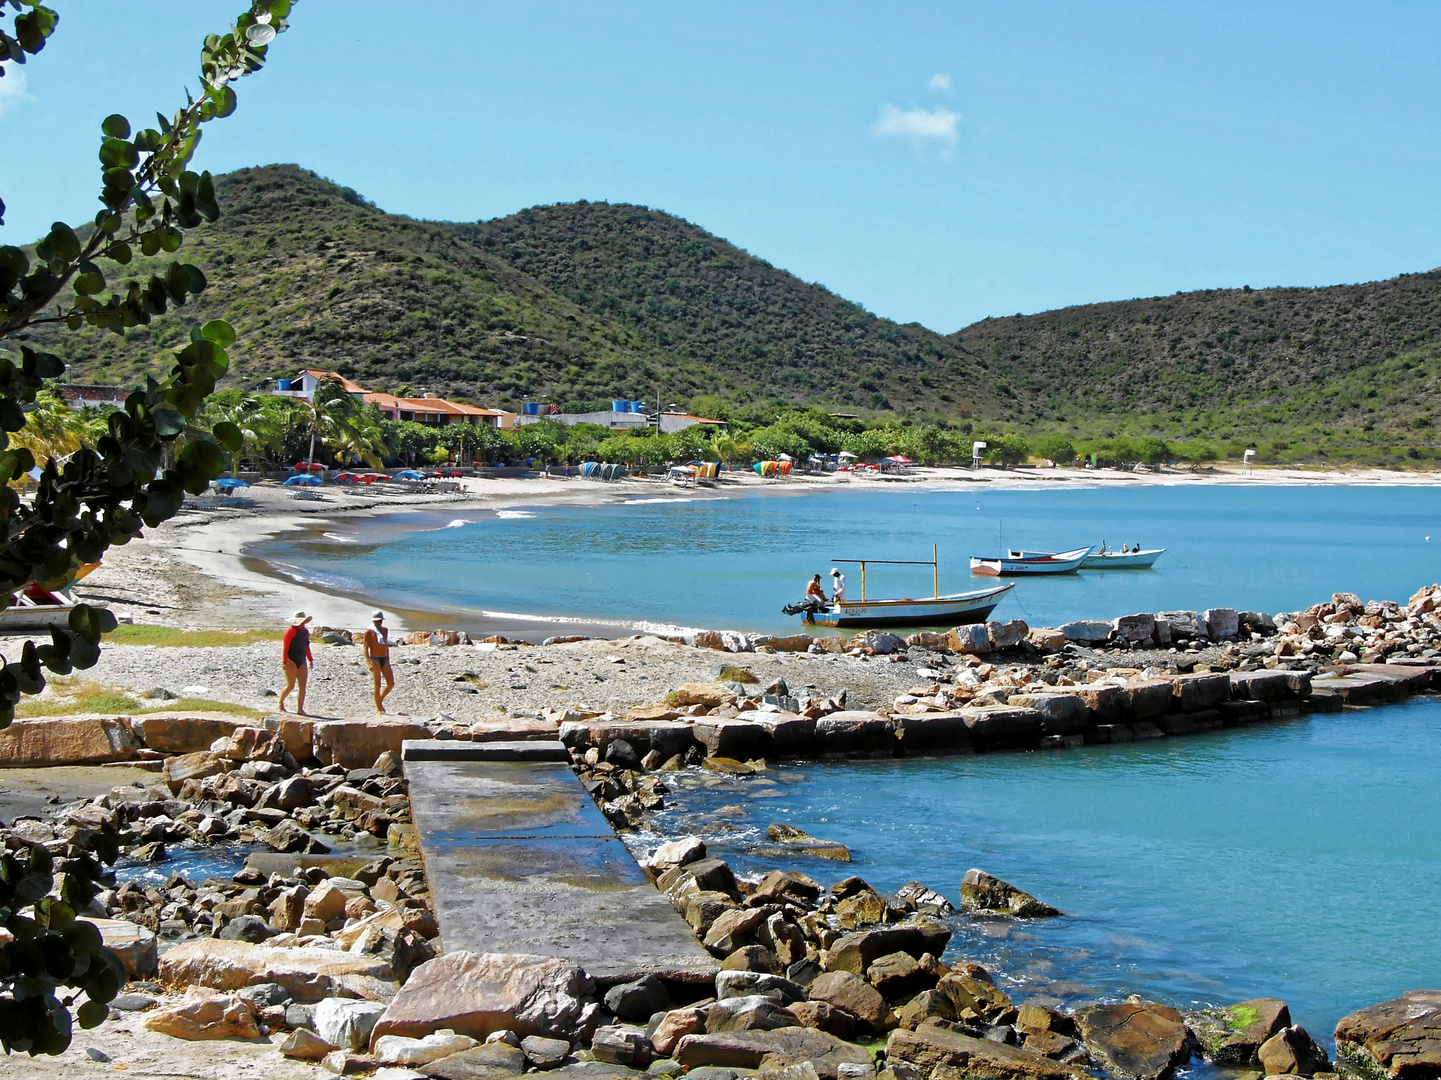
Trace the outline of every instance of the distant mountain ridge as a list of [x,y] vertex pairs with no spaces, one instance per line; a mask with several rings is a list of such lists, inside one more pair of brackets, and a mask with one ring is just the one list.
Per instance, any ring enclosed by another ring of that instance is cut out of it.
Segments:
[[1148,434],[1179,438],[1299,440],[1317,448],[1434,446],[1434,424],[1441,402],[1441,270],[1367,284],[1312,289],[1216,290],[1068,308],[1036,315],[986,319],[945,337],[916,324],[897,324],[769,264],[679,218],[643,207],[584,202],[541,207],[478,223],[427,222],[385,213],[353,192],[291,164],[239,170],[216,181],[223,217],[194,233],[181,255],[202,265],[212,284],[197,302],[122,339],[90,331],[41,335],[76,365],[76,379],[125,383],[159,367],[158,350],[183,339],[194,321],[225,316],[240,333],[232,370],[243,382],[291,374],[302,366],[328,366],[376,389],[424,391],[509,407],[539,397],[559,404],[625,397],[685,402],[694,394],[716,394],[744,405],[789,403],[1027,431]]

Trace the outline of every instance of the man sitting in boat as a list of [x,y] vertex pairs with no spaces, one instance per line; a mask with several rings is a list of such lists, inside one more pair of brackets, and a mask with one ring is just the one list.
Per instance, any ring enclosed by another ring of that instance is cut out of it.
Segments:
[[822,586],[820,574],[815,574],[807,585],[805,599],[800,603],[788,605],[782,609],[784,614],[791,615],[804,612],[806,622],[814,621],[814,614],[827,610],[829,606],[829,601]]

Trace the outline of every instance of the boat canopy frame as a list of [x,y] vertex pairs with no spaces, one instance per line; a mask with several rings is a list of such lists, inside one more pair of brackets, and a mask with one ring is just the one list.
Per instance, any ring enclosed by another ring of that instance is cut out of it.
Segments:
[[938,545],[933,544],[933,560],[891,560],[834,558],[829,561],[836,563],[859,564],[861,571],[861,591],[860,602],[866,602],[866,564],[891,565],[930,565],[933,569],[933,599],[940,599],[938,568]]

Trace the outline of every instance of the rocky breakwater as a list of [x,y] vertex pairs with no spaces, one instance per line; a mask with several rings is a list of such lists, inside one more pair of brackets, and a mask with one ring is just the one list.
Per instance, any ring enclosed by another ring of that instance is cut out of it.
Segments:
[[[310,1048],[358,1037],[333,1018],[379,1014],[412,970],[438,954],[437,929],[424,872],[414,852],[407,790],[397,756],[386,751],[363,770],[336,765],[305,767],[295,761],[276,732],[241,726],[206,750],[166,758],[162,784],[124,786],[62,808],[48,820],[21,817],[2,829],[5,850],[22,856],[38,845],[54,858],[57,897],[63,888],[67,861],[91,849],[101,832],[118,837],[123,875],[164,864],[170,854],[194,855],[218,846],[254,852],[234,876],[193,880],[173,870],[162,883],[136,876],[119,883],[113,875],[81,916],[94,922],[132,980],[112,1003],[119,1012],[144,1012],[148,1029],[186,1039],[254,1038],[291,1031],[293,1044]],[[349,855],[332,855],[332,845],[353,849]]]

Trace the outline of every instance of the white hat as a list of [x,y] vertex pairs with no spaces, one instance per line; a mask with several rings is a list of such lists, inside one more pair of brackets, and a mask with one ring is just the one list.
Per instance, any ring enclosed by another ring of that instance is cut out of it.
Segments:
[[834,576],[840,576],[840,571],[836,568],[832,568],[829,573]]
[[372,614],[372,622],[379,622],[384,620],[385,616],[384,612],[380,610],[375,610]]
[[299,626],[311,620],[312,617],[302,610],[297,610],[291,617],[290,622],[292,626]]

